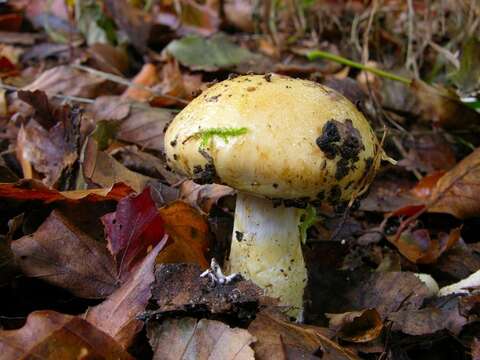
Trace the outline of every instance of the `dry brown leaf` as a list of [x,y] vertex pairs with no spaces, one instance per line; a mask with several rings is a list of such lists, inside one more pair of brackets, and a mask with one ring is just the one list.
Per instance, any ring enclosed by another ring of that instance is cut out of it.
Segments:
[[20,330],[0,331],[0,352],[3,360],[32,359],[54,360],[61,359],[79,359],[134,360],[127,352],[109,336],[96,328],[86,321],[80,318],[51,311],[36,311],[29,315],[26,323]]
[[30,84],[22,89],[28,91],[42,90],[50,97],[55,94],[59,94],[71,96],[75,96],[89,98],[95,98],[102,95],[111,94],[115,87],[109,81],[86,72],[78,70],[66,65],[61,65],[45,71]]
[[206,256],[209,244],[208,235],[208,224],[202,215],[195,209],[189,205],[181,201],[175,201],[159,209],[159,213],[164,223],[166,233],[170,236],[173,242],[164,249],[157,258],[157,263],[195,263],[199,265],[203,268],[207,268],[209,265]]
[[464,325],[468,323],[467,318],[461,315],[459,309],[459,298],[451,297],[438,299],[432,304],[425,308],[417,310],[408,310],[391,313],[387,318],[393,322],[392,330],[396,331],[400,331],[406,334],[413,335],[429,335],[441,330],[447,329],[457,335],[462,329]]
[[175,98],[180,99],[192,100],[197,93],[203,88],[202,75],[195,75],[184,72],[182,72],[178,63],[172,58],[162,67],[161,76],[162,82],[156,87],[161,89],[162,93],[169,96],[169,98],[160,96],[153,98],[150,104],[157,107],[179,105],[184,105],[185,102],[176,100]]
[[138,173],[136,173],[128,169],[118,162],[111,156],[104,152],[99,150],[97,143],[94,139],[89,138],[85,147],[83,163],[83,174],[85,178],[93,183],[103,187],[110,187],[117,183],[124,183],[133,189],[135,192],[140,193],[144,189],[151,178]]
[[117,134],[117,138],[124,141],[134,143],[143,148],[151,149],[163,152],[164,150],[164,139],[165,129],[169,122],[173,119],[174,113],[168,109],[154,108],[141,108],[136,106],[132,106],[129,116],[121,123],[119,130]]
[[[369,308],[375,308],[384,320],[389,313],[397,311],[401,308],[407,310],[415,310],[420,308],[426,298],[430,297],[430,291],[424,283],[417,278],[414,273],[404,271],[400,272],[377,272],[347,271],[331,270],[312,263],[308,259],[307,266],[309,270],[309,298],[306,302],[305,319],[310,323],[324,323],[324,313],[340,313],[352,311],[358,311]],[[341,296],[332,296],[332,294],[341,294]],[[318,263],[318,259],[311,259]]]
[[329,327],[336,332],[336,335],[341,339],[358,343],[369,342],[379,337],[382,331],[383,327],[382,319],[375,309],[366,309],[366,310],[350,312],[339,314],[325,314],[329,319]]
[[227,186],[218,184],[208,184],[200,185],[190,180],[185,180],[180,186],[180,198],[184,201],[195,207],[199,208],[203,211],[208,214],[213,206],[223,197],[235,194],[235,190]]
[[[158,83],[159,79],[155,65],[149,63],[145,63],[139,73],[132,80],[133,84],[144,87],[151,87]],[[131,86],[123,93],[122,98],[129,98],[129,99],[141,102],[148,102],[153,95],[151,91],[137,87]]]
[[450,230],[450,234],[443,233],[439,233],[436,238],[432,238],[428,229],[419,229],[413,230],[407,229],[398,236],[387,237],[397,248],[401,254],[414,263],[423,264],[428,264],[436,262],[441,255],[456,244],[460,238],[461,232],[461,227]]
[[58,212],[55,209],[47,219],[34,234],[25,236],[18,240],[12,242],[12,249],[23,272],[28,276],[39,278],[54,285],[67,289],[77,296],[85,298],[104,298],[110,294],[116,289],[117,281],[114,262],[105,245],[94,240],[74,226],[71,222]]
[[157,244],[154,248],[133,271],[131,275],[122,286],[118,289],[106,300],[102,303],[88,310],[85,315],[86,320],[115,339],[125,350],[132,342],[135,336],[143,327],[143,322],[136,318],[144,311],[151,296],[150,286],[154,281],[154,276],[153,271],[155,263],[155,258],[162,249],[166,241]]
[[322,354],[321,360],[356,360],[360,359],[356,354],[331,340],[333,333],[326,329],[310,325],[301,325],[292,323],[279,313],[274,311],[265,310],[259,313],[248,328],[249,332],[258,339],[253,345],[257,360],[284,359],[292,359],[289,355],[291,352],[303,356],[299,358],[310,358],[306,356]]
[[215,359],[228,360],[255,360],[254,352],[250,346],[255,339],[247,330],[236,328],[231,328],[227,325],[219,321],[203,319],[199,320],[192,318],[182,318],[180,319],[169,319],[165,320],[160,323],[152,321],[148,323],[147,330],[147,334],[154,353],[153,360],[184,360],[188,359],[203,360]]
[[119,96],[101,96],[96,98],[94,103],[88,106],[88,108],[96,122],[103,120],[123,120],[129,115],[130,111],[130,105],[128,101],[123,99]]
[[477,338],[474,338],[472,342],[471,347],[472,360],[480,360],[480,338],[476,337]]
[[448,129],[455,129],[469,127],[476,124],[480,124],[480,114],[463,103],[452,89],[438,85],[432,86],[418,79],[413,79],[410,87],[417,99],[417,105],[420,109],[421,117],[430,122],[431,120],[436,125]]
[[463,219],[480,215],[480,148],[479,147],[461,161],[452,169],[443,175],[438,181],[432,192],[431,199],[432,205],[428,207],[429,211],[447,213],[451,214],[458,218]]

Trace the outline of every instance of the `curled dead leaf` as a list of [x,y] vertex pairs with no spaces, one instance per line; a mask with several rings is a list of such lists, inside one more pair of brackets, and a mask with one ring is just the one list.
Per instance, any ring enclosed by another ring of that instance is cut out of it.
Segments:
[[380,336],[383,328],[383,322],[378,312],[374,309],[366,309],[366,310],[350,312],[339,314],[325,314],[329,319],[329,327],[336,332],[336,335],[340,338],[344,340],[360,343],[372,341]]

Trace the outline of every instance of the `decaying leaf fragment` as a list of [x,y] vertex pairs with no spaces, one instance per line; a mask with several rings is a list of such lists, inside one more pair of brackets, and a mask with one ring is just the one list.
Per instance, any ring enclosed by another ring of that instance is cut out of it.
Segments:
[[261,289],[250,281],[240,280],[218,286],[214,286],[207,277],[199,277],[203,270],[198,265],[190,264],[163,264],[158,266],[155,271],[155,281],[152,287],[152,300],[157,304],[158,308],[155,313],[160,313],[194,311],[202,312],[207,311],[216,314],[240,314],[246,316],[253,316],[258,306],[261,297],[264,293]]

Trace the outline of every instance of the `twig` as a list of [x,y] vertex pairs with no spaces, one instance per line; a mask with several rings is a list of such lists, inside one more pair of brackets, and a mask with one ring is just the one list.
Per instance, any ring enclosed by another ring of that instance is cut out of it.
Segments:
[[[96,101],[95,100],[81,97],[64,95],[60,94],[52,94],[50,96],[64,100],[82,103],[92,104]],[[21,89],[14,86],[3,84],[0,83],[0,88],[1,88],[12,91],[19,91],[23,89]]]
[[418,69],[415,57],[413,53],[413,48],[414,26],[414,17],[415,15],[412,0],[407,0],[408,10],[408,39],[407,48],[406,61],[405,65],[407,69],[410,68],[414,73],[417,78],[418,76]]
[[90,73],[94,75],[111,81],[117,83],[127,86],[150,92],[155,96],[162,97],[167,99],[176,101],[183,104],[188,104],[188,101],[174,96],[164,94],[150,87],[145,86],[140,84],[137,84],[131,81],[120,76],[115,75],[98,70],[85,66],[77,64],[72,64],[71,67],[80,70]]

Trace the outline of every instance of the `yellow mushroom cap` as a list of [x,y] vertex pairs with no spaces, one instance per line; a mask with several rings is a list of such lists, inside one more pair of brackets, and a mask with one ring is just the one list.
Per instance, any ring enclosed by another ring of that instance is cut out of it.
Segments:
[[219,182],[244,192],[268,198],[319,200],[326,199],[333,203],[343,200],[348,200],[361,185],[374,160],[378,145],[376,137],[367,120],[350,101],[334,90],[314,82],[277,75],[247,75],[220,82],[205,91],[182,110],[174,119],[166,131],[165,146],[168,165],[178,172],[198,180]]

